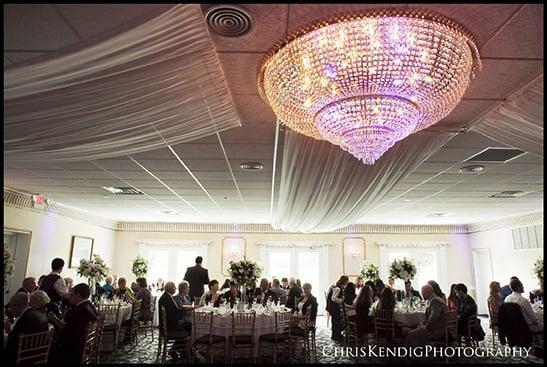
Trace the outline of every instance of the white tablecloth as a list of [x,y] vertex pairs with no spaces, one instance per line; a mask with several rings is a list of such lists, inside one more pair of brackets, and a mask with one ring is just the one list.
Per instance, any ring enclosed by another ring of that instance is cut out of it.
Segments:
[[[118,336],[118,344],[125,334],[125,327],[122,328],[121,325],[123,322],[130,319],[132,310],[132,304],[127,304],[121,306],[119,310],[118,323],[117,322],[116,332]],[[101,351],[113,351],[113,337],[112,333],[108,332],[102,334],[102,340]]]
[[395,321],[405,325],[409,327],[413,327],[425,322],[425,311],[407,311],[395,310],[393,314],[393,318]]

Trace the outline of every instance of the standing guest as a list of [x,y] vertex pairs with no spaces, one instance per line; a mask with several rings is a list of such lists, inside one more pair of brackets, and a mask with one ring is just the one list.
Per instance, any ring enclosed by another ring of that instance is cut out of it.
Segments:
[[283,289],[288,292],[290,289],[289,280],[285,277],[284,276],[281,280],[281,285],[282,289]]
[[48,314],[48,318],[62,328],[61,329],[56,340],[56,344],[52,349],[49,359],[50,363],[62,363],[81,364],[82,357],[84,350],[90,323],[97,320],[99,315],[96,309],[89,299],[90,295],[90,289],[87,284],[81,283],[73,287],[68,296],[68,301],[73,307],[66,313],[64,323],[51,313]]
[[298,306],[298,311],[303,315],[307,315],[308,311],[310,312],[310,321],[311,325],[315,325],[318,307],[318,303],[316,298],[311,294],[312,287],[310,283],[304,283],[303,288],[303,294],[299,301]]
[[[457,329],[459,335],[466,336],[468,332],[468,323],[471,318],[477,318],[477,307],[476,303],[472,297],[467,294],[467,287],[461,283],[456,285],[455,289],[459,300],[457,314],[458,314],[457,321]],[[477,320],[478,326],[475,330],[471,330],[472,336],[480,341],[484,340],[484,332],[480,326],[480,322]]]
[[210,303],[215,307],[219,307],[222,300],[221,294],[218,292],[219,288],[219,283],[215,278],[208,283],[208,286],[209,290],[204,294],[203,295],[200,301],[200,305],[206,305]]
[[37,286],[36,279],[33,277],[28,277],[23,280],[21,288],[16,291],[18,292],[22,292],[29,293],[29,294],[36,290],[37,290]]
[[191,298],[200,297],[204,294],[204,285],[207,285],[209,283],[209,279],[208,270],[202,266],[203,257],[197,256],[195,260],[196,265],[192,267],[188,267],[184,277],[184,280],[188,281],[190,285],[190,289],[189,293]]
[[[184,337],[189,335],[188,325],[184,321],[185,313],[183,309],[178,308],[174,296],[176,289],[175,282],[168,281],[165,285],[165,290],[158,302],[161,307],[165,308],[167,330],[170,335]],[[180,358],[177,351],[182,350],[183,343],[180,341],[176,341],[169,352],[171,357],[176,360]]]
[[67,278],[64,278],[65,283],[68,290],[69,291],[71,290],[74,284],[74,282],[72,278],[69,277],[65,277]]
[[122,277],[118,279],[118,283],[119,287],[118,288],[114,290],[114,296],[116,296],[122,298],[127,299],[127,296],[133,297],[135,295],[134,294],[130,287],[129,289],[126,285],[126,279]]
[[225,280],[221,288],[220,289],[221,291],[225,289],[229,289],[230,287],[230,281],[232,280],[228,279],[225,279]]
[[183,280],[178,286],[178,293],[174,298],[175,302],[177,305],[177,307],[181,308],[185,305],[191,305],[192,301],[189,296],[189,284],[188,282]]
[[275,278],[272,282],[272,286],[271,290],[275,295],[276,299],[282,304],[285,304],[286,302],[287,295],[285,291],[281,288],[281,284],[279,280]]
[[147,282],[146,278],[140,277],[142,278],[137,278],[137,291],[135,297],[138,300],[142,300],[141,304],[139,320],[145,322],[152,320],[152,315],[151,311],[152,303],[152,295],[150,291],[147,286]]
[[489,286],[489,296],[487,300],[488,307],[490,315],[490,319],[491,325],[497,326],[498,320],[498,315],[499,309],[503,303],[501,296],[501,288],[500,283],[496,281],[492,281]]
[[19,340],[19,336],[22,334],[28,334],[48,331],[48,324],[46,316],[38,310],[33,310],[29,304],[29,295],[25,292],[16,292],[11,298],[8,305],[10,312],[15,318],[14,325],[5,325],[9,330],[7,343],[3,353],[3,360],[9,364],[15,364]]
[[513,275],[510,279],[510,280],[509,284],[505,285],[506,286],[501,287],[501,295],[502,301],[505,301],[505,298],[511,294],[512,292],[511,285],[510,287],[510,282],[514,280],[519,280],[518,277],[514,276]]
[[374,289],[376,293],[375,294],[375,298],[380,298],[381,294],[385,287],[385,285],[381,279],[377,279],[374,283]]
[[255,289],[254,296],[256,300],[257,303],[261,303],[266,306],[267,301],[270,300],[273,302],[277,302],[277,296],[269,287],[269,283],[267,278],[262,278],[259,287]]
[[113,285],[113,277],[111,276],[107,276],[105,279],[105,283],[102,287],[103,291],[104,290],[107,297],[111,297],[113,294],[115,289]]
[[354,301],[353,305],[356,313],[356,322],[357,332],[361,334],[368,331],[374,331],[373,317],[369,315],[373,302],[373,288],[369,285],[365,285],[360,291],[358,297]]
[[331,286],[327,296],[327,310],[331,316],[332,320],[332,329],[331,340],[338,340],[342,339],[342,334],[341,336],[342,329],[340,305],[343,305],[343,290],[348,283],[349,279],[346,275],[342,275],[339,279],[335,284]]
[[529,300],[522,296],[524,289],[523,285],[520,280],[516,279],[512,279],[510,284],[512,291],[510,295],[505,298],[505,303],[515,303],[519,305],[521,309],[523,317],[532,332],[543,332],[543,323],[539,320],[534,312]]
[[354,283],[349,281],[344,289],[343,299],[345,305],[353,305],[353,303],[356,297],[357,297],[356,292],[356,287]]
[[356,291],[358,292],[362,289],[364,285],[364,281],[363,277],[359,276],[357,277],[356,278],[356,284],[355,282]]
[[42,281],[39,289],[46,292],[50,299],[51,306],[57,316],[61,316],[60,311],[63,300],[64,297],[68,295],[69,292],[66,286],[64,279],[60,275],[63,269],[65,263],[63,259],[59,258],[54,258],[51,264],[52,270],[50,274],[45,277]]
[[298,286],[295,279],[291,277],[289,283],[290,287],[290,288],[285,305],[286,307],[292,309],[294,312],[296,309],[296,300],[297,300],[301,297],[302,293],[302,289]]
[[397,294],[397,300],[400,301],[407,300],[411,300],[416,297],[417,298],[422,299],[419,292],[415,290],[412,288],[412,284],[410,280],[406,280],[405,283],[405,290],[403,291],[398,291]]
[[429,284],[422,286],[422,294],[424,299],[428,301],[428,303],[425,314],[426,318],[425,324],[420,324],[417,328],[410,331],[409,332],[405,340],[404,344],[411,346],[418,346],[426,344],[430,341],[444,339],[445,335],[445,314],[447,310],[446,302],[439,297],[434,291],[433,287]]
[[393,277],[391,276],[389,276],[388,279],[388,283],[387,288],[388,288],[395,294],[397,293],[397,289],[394,286],[395,281]]
[[450,288],[450,294],[448,298],[447,299],[447,304],[450,311],[457,311],[459,306],[459,300],[456,292],[456,288],[457,284],[452,284]]
[[433,280],[429,280],[428,283],[433,289],[434,294],[440,298],[447,304],[447,300],[446,296],[442,291],[439,284],[435,281]]

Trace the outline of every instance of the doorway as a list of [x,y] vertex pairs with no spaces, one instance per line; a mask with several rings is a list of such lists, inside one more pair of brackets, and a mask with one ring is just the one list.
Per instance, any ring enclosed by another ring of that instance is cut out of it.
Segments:
[[8,228],[4,228],[4,246],[10,253],[15,262],[14,272],[11,277],[7,279],[4,289],[4,304],[8,303],[9,299],[22,285],[23,280],[26,276],[27,266],[30,248],[31,238],[31,232],[12,229]]
[[492,280],[493,275],[492,270],[491,254],[489,248],[484,248],[480,249],[472,249],[472,256],[476,293],[477,313],[481,315],[488,315],[487,299],[489,294],[489,284]]

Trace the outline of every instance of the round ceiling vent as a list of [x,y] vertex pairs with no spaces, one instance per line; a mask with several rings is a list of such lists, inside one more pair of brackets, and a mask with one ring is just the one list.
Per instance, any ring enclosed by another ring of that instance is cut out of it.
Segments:
[[459,171],[461,173],[476,173],[480,172],[484,170],[484,166],[478,165],[471,165],[460,168]]
[[245,170],[259,170],[263,169],[263,164],[259,162],[242,162],[240,165],[241,168]]
[[253,26],[253,19],[250,13],[246,9],[233,5],[218,5],[210,8],[206,11],[205,18],[208,26],[216,33],[222,36],[229,37],[236,37],[241,36],[249,32]]

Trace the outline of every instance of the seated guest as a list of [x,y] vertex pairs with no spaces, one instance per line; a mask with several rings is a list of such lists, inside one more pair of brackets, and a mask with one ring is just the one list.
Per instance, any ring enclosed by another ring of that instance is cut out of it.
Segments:
[[373,292],[373,299],[374,301],[378,300],[379,293],[378,295],[376,289],[374,282],[370,280],[369,280],[365,282],[365,286],[370,286]]
[[539,320],[534,312],[529,300],[522,296],[523,291],[524,293],[524,288],[521,282],[517,279],[512,279],[510,285],[513,293],[505,298],[505,303],[515,303],[519,305],[522,311],[522,314],[531,331],[534,332],[543,332],[543,323]]
[[433,289],[434,294],[440,298],[445,302],[445,305],[447,303],[447,299],[445,294],[442,291],[439,284],[435,281],[433,280],[429,280],[428,283]]
[[133,297],[134,295],[133,291],[130,288],[126,287],[126,279],[122,277],[118,279],[118,283],[119,287],[118,288],[114,290],[114,296],[115,296],[126,299],[126,295]]
[[46,315],[47,315],[48,311],[47,306],[49,305],[50,301],[49,297],[47,295],[44,291],[40,290],[36,290],[30,294],[30,307],[34,310],[40,311]]
[[48,331],[48,324],[46,316],[42,312],[32,309],[29,305],[29,295],[25,292],[16,292],[11,298],[8,305],[11,314],[15,317],[15,321],[13,325],[7,325],[9,329],[7,343],[4,352],[3,362],[15,363],[19,340],[19,336],[22,334],[28,334]]
[[[303,294],[298,303],[297,308],[300,314],[304,316],[309,315],[309,326],[314,327],[315,325],[317,315],[318,305],[317,299],[311,294],[312,287],[310,283],[303,283]],[[297,334],[303,331],[305,324],[299,323],[292,332]]]
[[496,281],[492,281],[489,286],[490,293],[488,298],[487,303],[489,310],[490,317],[490,321],[492,325],[497,325],[498,317],[498,313],[499,309],[503,303],[501,296],[501,290],[500,283]]
[[415,297],[421,299],[420,293],[412,288],[412,284],[410,280],[406,280],[405,283],[405,290],[403,291],[397,291],[397,301],[410,300]]
[[[468,332],[468,322],[472,317],[477,318],[477,307],[476,303],[472,297],[467,294],[467,287],[461,283],[456,285],[456,293],[459,299],[458,310],[457,327],[459,335],[466,336]],[[471,336],[480,341],[484,340],[484,332],[480,326],[480,322],[478,322],[478,326],[476,330],[471,330]]]
[[275,302],[277,301],[277,297],[275,293],[269,288],[269,284],[268,279],[264,278],[262,278],[259,287],[255,289],[254,295],[257,302],[258,303],[266,304],[268,300],[272,300],[270,301]]
[[398,290],[394,288],[395,279],[391,276],[389,276],[388,279],[388,283],[387,288],[389,288],[395,295],[397,291]]
[[426,320],[425,324],[421,324],[415,329],[409,331],[405,340],[404,344],[411,346],[418,346],[423,345],[430,341],[445,339],[445,313],[447,310],[447,306],[444,300],[434,293],[433,287],[429,284],[422,286],[423,298],[429,302],[425,312]]
[[458,310],[459,304],[459,300],[456,292],[456,288],[457,284],[452,284],[450,288],[450,294],[447,299],[447,304],[450,311],[454,311]]
[[288,292],[290,289],[289,280],[285,277],[284,276],[281,280],[281,288]]
[[373,290],[375,290],[376,294],[375,293],[375,298],[380,298],[380,296],[385,287],[385,285],[381,279],[377,279],[374,283],[374,286]]
[[111,276],[107,276],[105,279],[105,283],[102,287],[103,291],[104,290],[107,297],[111,297],[113,294],[115,289],[113,285],[113,277]]
[[45,279],[47,275],[41,275],[38,280],[38,287],[40,287],[43,280],[44,279]]
[[63,259],[59,258],[55,258],[51,264],[51,273],[44,278],[41,283],[39,289],[45,291],[50,299],[52,309],[56,309],[55,314],[60,317],[61,313],[60,312],[61,306],[63,302],[63,298],[68,295],[68,290],[65,283],[64,279],[60,275],[63,269],[65,263]]
[[137,282],[132,282],[130,287],[134,294],[136,294],[138,291]]
[[182,308],[182,306],[188,305],[192,305],[192,301],[189,296],[189,284],[188,282],[183,280],[178,286],[178,293],[174,298],[175,301],[177,305],[177,307]]
[[16,291],[18,292],[22,292],[29,293],[29,294],[36,290],[37,290],[38,286],[37,287],[36,279],[33,277],[28,277],[23,280],[21,288]]
[[152,302],[152,295],[150,291],[147,286],[147,282],[146,278],[137,278],[137,292],[135,296],[136,300],[141,300],[141,304],[139,320],[144,322],[151,321],[153,316],[151,312]]
[[361,334],[368,331],[374,331],[373,317],[369,316],[370,310],[372,306],[373,300],[373,290],[370,285],[365,285],[360,291],[358,297],[354,301],[353,305],[356,313],[355,320],[356,322],[357,332]]
[[241,299],[241,293],[238,289],[237,285],[234,281],[230,281],[229,286],[229,290],[223,294],[222,298],[226,300],[230,305],[233,308],[237,301]]
[[74,282],[72,278],[68,277],[64,278],[64,280],[68,290],[69,291],[71,290],[74,284]]
[[83,354],[90,323],[97,320],[99,315],[95,307],[89,300],[90,294],[90,289],[87,284],[81,283],[73,287],[68,296],[68,303],[74,306],[66,313],[64,321],[60,320],[50,312],[47,318],[56,323],[61,328],[56,340],[56,344],[50,353],[49,362],[62,363],[81,364]]
[[[191,324],[184,321],[186,312],[177,306],[174,296],[176,291],[176,287],[174,282],[168,281],[164,287],[164,292],[158,302],[159,306],[165,308],[167,332],[171,335],[183,337],[187,336],[191,330]],[[172,358],[177,360],[181,357],[177,353],[183,349],[183,343],[178,341],[173,344],[169,353]],[[218,288],[218,281],[217,286]]]
[[512,292],[512,290],[510,286],[510,282],[514,280],[519,280],[518,277],[514,276],[513,275],[510,279],[510,280],[509,284],[505,285],[506,286],[501,287],[501,295],[502,301],[505,301],[505,298],[511,294]]
[[221,291],[225,289],[229,289],[230,287],[230,281],[232,280],[228,279],[225,279],[225,280],[221,288],[220,289]]
[[294,311],[296,308],[297,300],[301,297],[302,293],[302,289],[298,286],[295,279],[291,277],[289,282],[290,288],[285,305],[286,307],[291,309]]
[[349,305],[353,305],[353,302],[357,296],[356,293],[356,288],[354,283],[352,282],[348,282],[348,283],[344,289],[343,300],[344,300],[344,304]]
[[359,276],[357,276],[356,279],[355,288],[356,286],[356,292],[359,292],[362,288],[364,285],[364,281],[363,277]]
[[286,302],[287,293],[281,288],[281,284],[279,280],[275,278],[272,282],[272,286],[271,291],[275,294],[276,298],[280,301],[281,304],[285,304]]
[[530,297],[531,304],[532,302],[533,304],[536,300],[543,303],[544,297],[544,280],[542,279],[540,279],[540,288],[535,290],[531,292]]
[[209,281],[208,286],[209,290],[203,294],[202,299],[201,297],[200,305],[206,305],[211,303],[214,307],[219,307],[222,300],[221,294],[218,292],[219,288],[219,283],[217,280],[213,279],[214,280]]
[[380,295],[379,301],[377,307],[377,309],[384,310],[394,310],[395,306],[395,299],[393,293],[390,289],[385,287],[382,291]]

